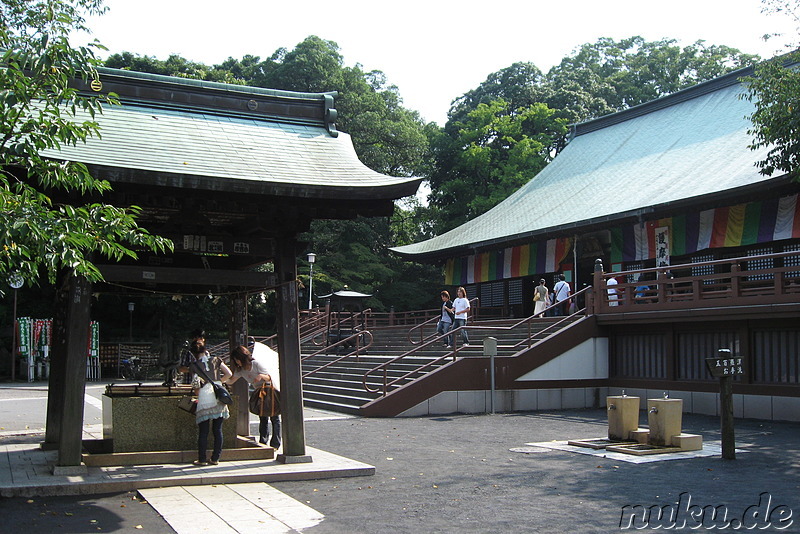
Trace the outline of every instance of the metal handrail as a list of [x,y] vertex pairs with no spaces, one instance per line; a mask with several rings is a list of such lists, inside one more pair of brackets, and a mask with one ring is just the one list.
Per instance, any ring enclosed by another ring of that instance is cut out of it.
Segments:
[[[423,328],[424,326],[434,322],[438,323],[441,317],[441,307],[440,309],[440,315],[432,318],[409,329],[407,336],[407,338],[410,344],[414,345],[425,342],[425,341],[436,334],[433,334],[427,338],[425,338]],[[420,329],[420,340],[417,342],[412,339],[412,334],[416,329]],[[479,301],[479,297],[475,297],[469,301],[471,310],[473,308],[473,304],[477,304]]]
[[[344,320],[339,317],[329,325],[325,326],[323,331],[316,332],[311,339],[312,344],[319,346],[327,342],[327,339],[321,342],[317,342],[317,337],[321,334],[334,329],[339,329],[341,324],[353,320],[354,326],[356,326],[355,318],[363,315],[365,320],[372,312],[371,308],[368,308],[350,316],[346,317]],[[362,320],[361,323],[366,322]]]
[[[383,390],[382,395],[387,395],[389,388],[415,374],[444,360],[451,358],[456,361],[460,347],[454,342],[452,352],[428,362],[391,381],[388,381],[388,367],[394,363],[411,355],[416,352],[450,336],[464,329],[471,330],[512,330],[527,322],[528,326],[528,338],[512,346],[517,347],[527,342],[529,349],[533,344],[529,342],[533,336],[531,329],[531,323],[538,318],[538,314],[522,319],[513,325],[504,327],[492,326],[462,326],[452,330],[441,336],[437,336],[401,355],[379,365],[365,372],[362,383],[366,391],[372,393],[377,393]],[[383,386],[373,390],[367,383],[368,378],[371,374],[383,370]],[[576,311],[542,330],[544,331],[569,321],[575,316],[586,312],[586,306]],[[589,294],[592,288],[590,285],[568,297],[572,299],[584,293]],[[560,302],[547,307],[545,311],[560,305]]]
[[[365,351],[372,346],[374,338],[370,331],[364,330],[356,333],[316,352],[301,358],[301,362],[313,357],[321,354],[331,348],[343,345],[349,341],[354,339],[356,344],[355,350],[302,375],[302,379],[343,360],[355,355],[357,362],[359,354]],[[364,335],[369,336],[369,342],[365,344],[361,348],[361,337]]]

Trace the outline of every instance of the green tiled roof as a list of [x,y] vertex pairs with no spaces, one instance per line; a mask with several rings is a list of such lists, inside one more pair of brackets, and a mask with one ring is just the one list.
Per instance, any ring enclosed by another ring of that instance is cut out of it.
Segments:
[[737,72],[646,104],[576,126],[576,135],[556,158],[526,185],[488,212],[446,233],[426,241],[391,249],[401,255],[433,258],[467,253],[482,248],[504,246],[527,239],[574,234],[581,227],[645,214],[677,202],[684,204],[701,201],[702,196],[732,191],[771,179],[760,174],[754,163],[762,158],[767,150],[755,151],[748,149],[753,137],[746,132],[752,125],[746,117],[754,111],[752,103],[739,97],[744,90],[737,79],[747,73]]
[[[395,199],[416,193],[420,179],[388,176],[371,170],[358,159],[349,135],[332,131],[323,116],[327,113],[326,102],[332,103],[332,95],[277,91],[102,69],[114,85],[113,90],[132,88],[127,95],[120,94],[121,105],[105,106],[103,114],[96,117],[101,127],[101,138],[92,138],[87,143],[47,153],[48,157],[84,162],[102,178],[115,182],[320,199]],[[89,114],[79,115],[78,120],[90,120]]]

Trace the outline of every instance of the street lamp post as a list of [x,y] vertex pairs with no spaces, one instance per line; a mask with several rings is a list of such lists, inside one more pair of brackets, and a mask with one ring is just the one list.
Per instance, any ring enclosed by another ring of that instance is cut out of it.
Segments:
[[128,305],[128,309],[130,318],[129,323],[129,341],[132,342],[133,340],[132,332],[133,328],[133,313],[135,306],[134,302],[129,302]]
[[313,268],[315,261],[316,257],[316,253],[307,253],[307,259],[309,263],[310,268],[309,279],[309,288],[308,309],[311,310],[312,308],[312,302],[313,280]]
[[12,325],[12,339],[11,362],[11,381],[15,381],[15,371],[17,342],[17,327],[16,323],[17,319],[17,290],[22,287],[24,280],[18,273],[13,273],[9,279],[9,284],[14,290],[13,306]]

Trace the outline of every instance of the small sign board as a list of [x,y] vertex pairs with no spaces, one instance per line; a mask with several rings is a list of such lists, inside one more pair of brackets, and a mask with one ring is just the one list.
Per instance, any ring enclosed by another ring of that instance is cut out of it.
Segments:
[[708,368],[713,377],[718,378],[728,376],[744,375],[744,370],[743,357],[720,357],[706,358],[705,361]]

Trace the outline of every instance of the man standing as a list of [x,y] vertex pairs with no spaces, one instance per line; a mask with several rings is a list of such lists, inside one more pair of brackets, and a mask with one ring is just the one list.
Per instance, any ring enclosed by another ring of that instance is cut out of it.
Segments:
[[[440,293],[443,304],[442,307],[441,316],[436,329],[437,334],[442,335],[447,334],[452,327],[454,319],[454,307],[453,303],[450,299],[449,292],[444,290]],[[443,344],[448,348],[452,348],[452,336],[448,336],[444,338]]]
[[558,279],[560,280],[554,285],[553,294],[554,304],[558,304],[556,310],[556,314],[562,316],[567,315],[568,300],[570,295],[570,286],[565,280],[564,274],[559,274]]

